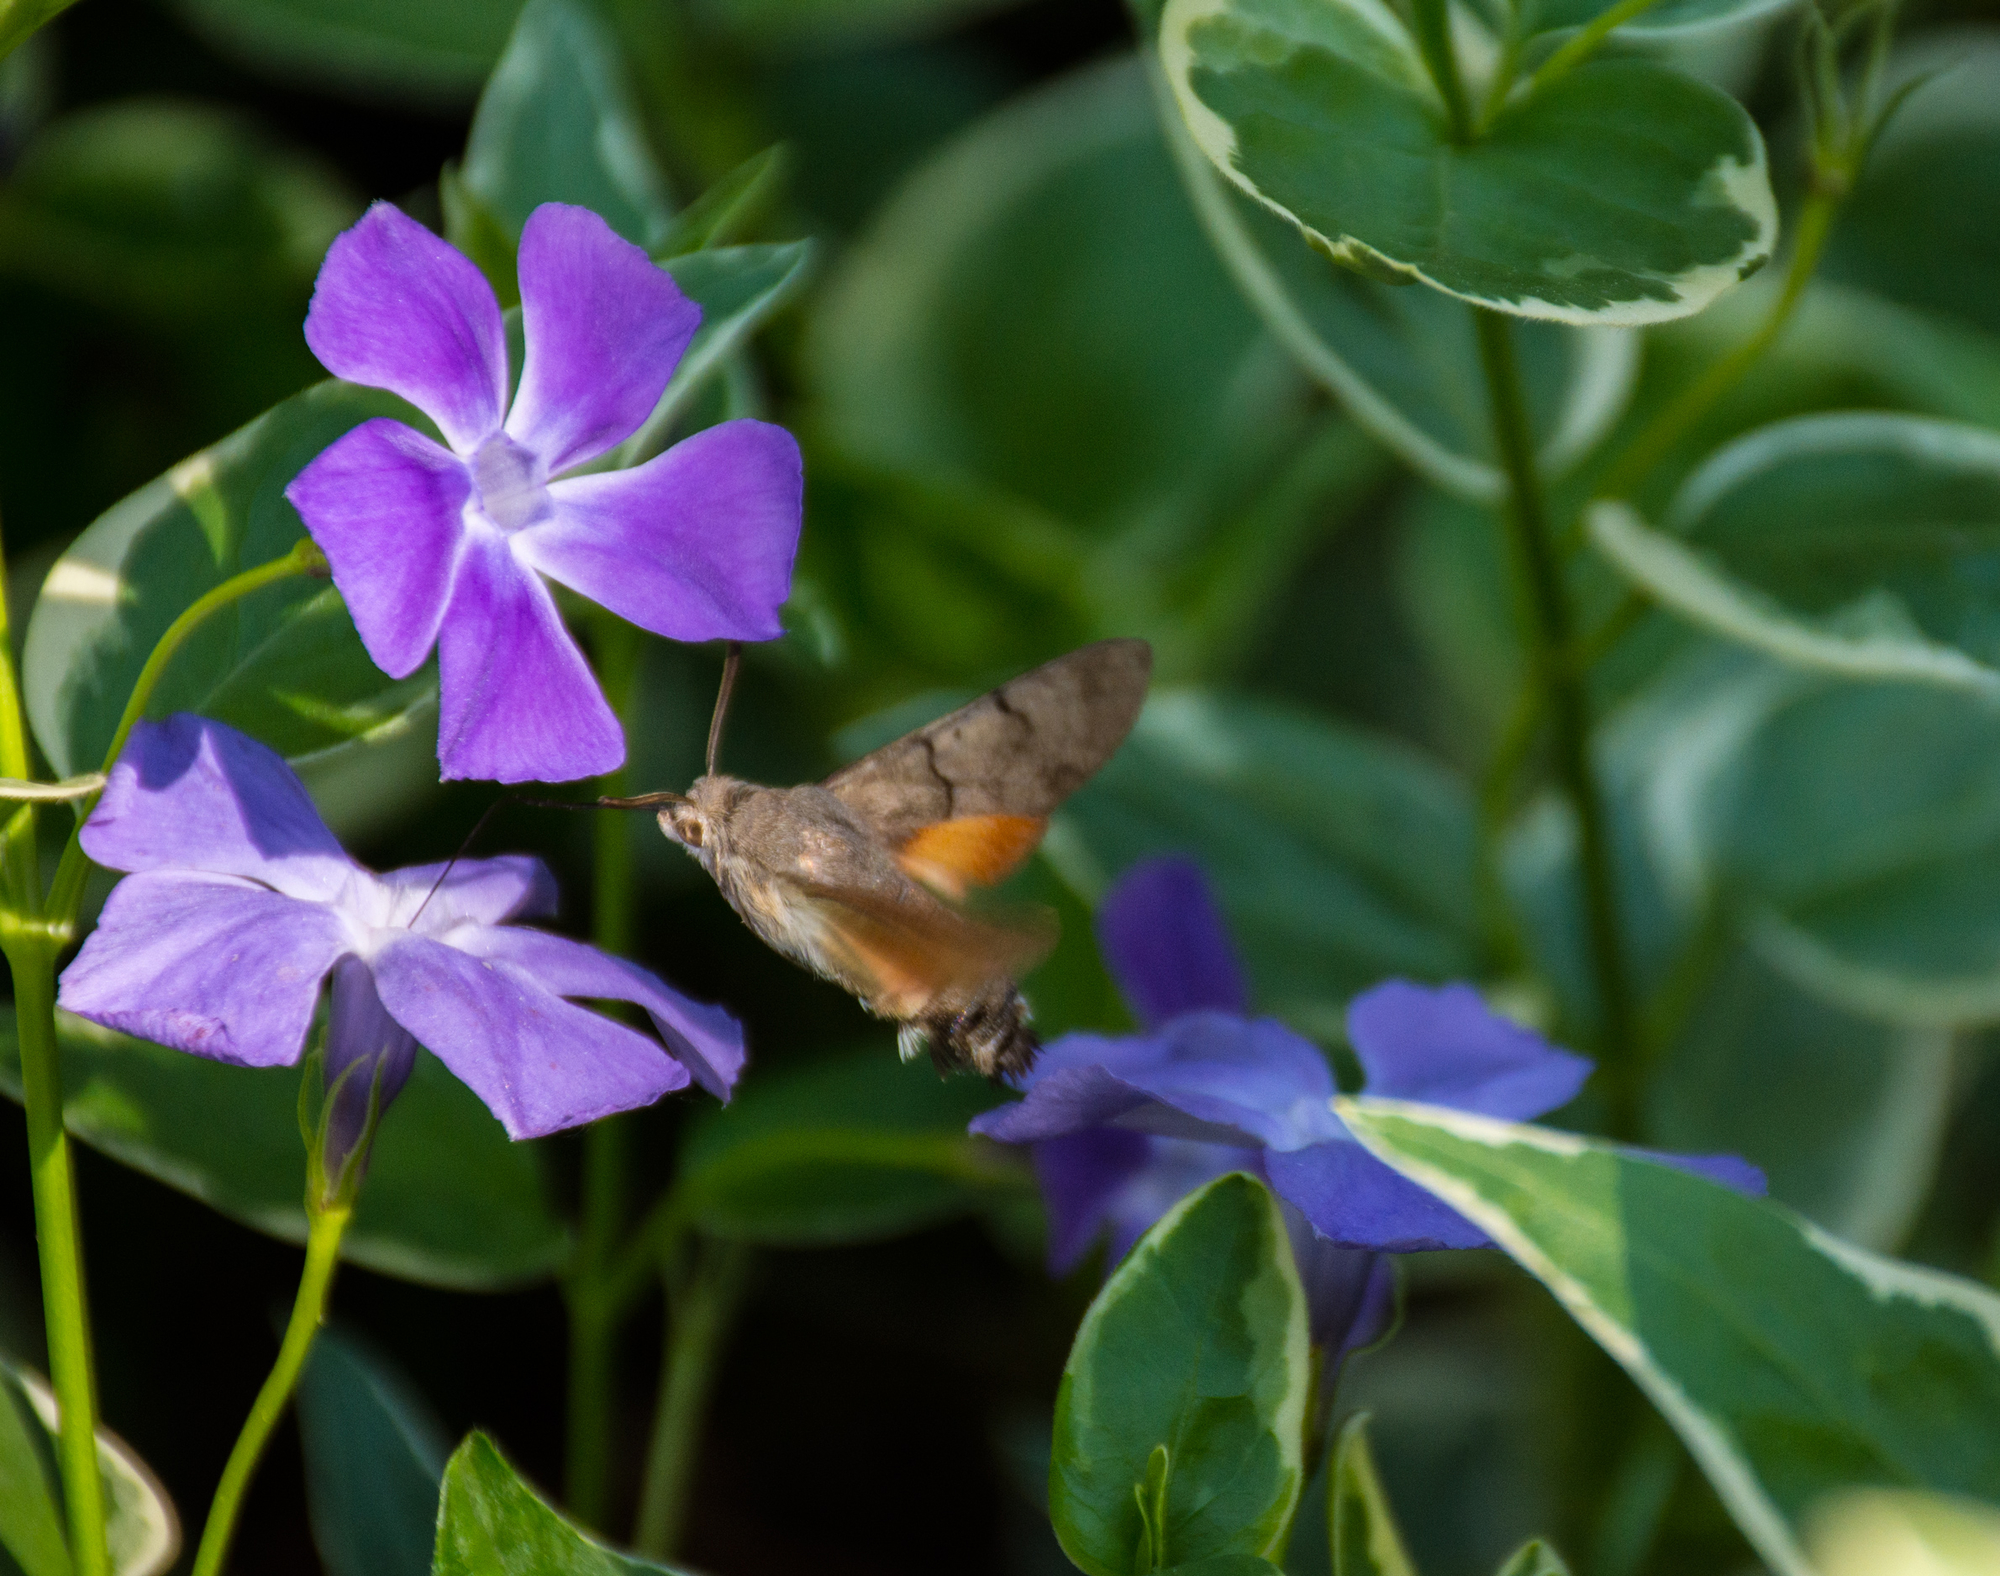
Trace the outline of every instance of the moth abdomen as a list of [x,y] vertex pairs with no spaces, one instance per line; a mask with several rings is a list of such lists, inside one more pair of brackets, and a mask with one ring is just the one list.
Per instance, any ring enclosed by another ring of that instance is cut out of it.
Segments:
[[926,1014],[913,1024],[928,1043],[932,1061],[941,1074],[967,1068],[993,1080],[1021,1077],[1030,1070],[1041,1045],[1031,1026],[1031,1011],[1017,990],[1007,985],[998,987],[959,1010],[942,1010]]

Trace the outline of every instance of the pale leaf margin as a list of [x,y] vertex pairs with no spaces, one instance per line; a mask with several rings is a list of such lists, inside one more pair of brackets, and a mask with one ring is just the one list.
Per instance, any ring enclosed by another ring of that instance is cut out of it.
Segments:
[[[1636,1335],[1595,1300],[1588,1289],[1554,1262],[1514,1221],[1470,1184],[1447,1171],[1402,1154],[1379,1128],[1376,1118],[1401,1119],[1494,1149],[1521,1145],[1564,1159],[1608,1147],[1577,1135],[1418,1103],[1375,1098],[1335,1097],[1335,1112],[1369,1152],[1473,1221],[1509,1255],[1545,1285],[1577,1323],[1623,1366],[1679,1435],[1756,1551],[1777,1576],[1820,1576],[1784,1514],[1765,1494],[1752,1467],[1732,1445],[1725,1430],[1654,1363]],[[2000,1358],[2000,1296],[1954,1277],[1880,1257],[1843,1242],[1806,1221],[1792,1219],[1805,1244],[1831,1260],[1876,1301],[1903,1299],[1925,1307],[1948,1306],[1983,1325],[1989,1343]]]
[[[1709,169],[1704,182],[1755,222],[1756,230],[1733,257],[1697,265],[1673,276],[1654,276],[1655,283],[1670,287],[1671,300],[1632,300],[1593,310],[1527,296],[1511,299],[1481,296],[1440,283],[1416,265],[1392,258],[1353,236],[1326,236],[1269,196],[1237,168],[1235,130],[1200,99],[1191,85],[1196,56],[1189,36],[1198,24],[1236,11],[1238,0],[1169,0],[1160,24],[1159,56],[1191,137],[1213,166],[1239,188],[1298,228],[1304,237],[1330,259],[1378,278],[1401,276],[1473,304],[1511,315],[1591,327],[1641,327],[1696,315],[1770,259],[1776,249],[1779,222],[1768,174],[1768,156],[1761,137],[1755,138],[1750,162],[1725,157]],[[1432,98],[1436,94],[1415,58],[1415,46],[1395,14],[1380,0],[1316,0],[1317,4],[1340,8],[1359,31],[1373,32],[1384,57],[1394,56],[1406,65],[1402,75],[1411,91]],[[1294,46],[1309,46],[1312,41],[1292,34],[1286,41]]]
[[1630,506],[1615,500],[1597,500],[1587,512],[1587,528],[1593,544],[1617,569],[1653,599],[1714,633],[1798,667],[1854,679],[1916,681],[2000,697],[2000,672],[1957,649],[1926,638],[1897,604],[1879,600],[1853,604],[1847,630],[1805,622],[1768,595],[1720,571],[1679,538],[1649,526]]

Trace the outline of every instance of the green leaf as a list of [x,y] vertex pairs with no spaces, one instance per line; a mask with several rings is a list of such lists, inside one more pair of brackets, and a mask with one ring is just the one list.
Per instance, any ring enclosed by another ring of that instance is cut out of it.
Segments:
[[698,397],[771,316],[793,298],[809,277],[814,251],[810,240],[709,249],[672,257],[663,265],[684,293],[702,309],[702,321],[653,413],[605,464],[629,467],[662,450],[675,434],[676,426],[688,417]]
[[1002,9],[1019,0],[698,0],[698,8],[717,22],[758,42],[796,47],[802,44],[859,44],[939,31],[984,13]]
[[1328,1480],[1328,1509],[1333,1576],[1416,1576],[1373,1461],[1367,1438],[1368,1414],[1360,1413],[1349,1420],[1341,1430]]
[[1498,1572],[1498,1576],[1570,1576],[1569,1568],[1556,1551],[1542,1539],[1531,1539],[1506,1560]]
[[[113,1033],[67,1014],[58,1014],[67,1128],[78,1140],[254,1229],[296,1244],[305,1241],[305,1159],[297,1124],[298,1071],[232,1067]],[[379,1272],[426,1284],[466,1290],[495,1290],[531,1283],[550,1274],[568,1254],[568,1236],[546,1201],[538,1150],[511,1142],[477,1098],[427,1053],[421,1053],[409,1082],[383,1121],[352,1225],[342,1244],[343,1258]],[[20,1100],[20,1070],[11,1009],[0,1023],[0,1092]]]
[[336,1328],[320,1331],[299,1381],[297,1405],[313,1539],[328,1576],[425,1576],[430,1567],[441,1481],[450,1443],[430,1409],[404,1378],[365,1345]]
[[1059,814],[1045,847],[1058,872],[1090,902],[1128,865],[1149,853],[1177,850],[1195,855],[1213,882],[1263,1007],[1305,1028],[1338,1034],[1347,997],[1390,973],[1442,980],[1476,972],[1479,958],[1472,808],[1465,787],[1444,768],[1380,737],[1246,695],[1197,691],[1155,692],[1124,748]]
[[[0,1566],[8,1565],[8,1555],[24,1576],[68,1576],[73,1568],[66,1543],[56,1459],[59,1412],[52,1390],[40,1376],[0,1359]],[[100,1426],[96,1439],[105,1511],[105,1535],[113,1576],[162,1576],[174,1565],[181,1546],[180,1526],[172,1504],[155,1476],[123,1440]]]
[[1803,417],[1761,429],[1717,452],[1684,483],[1660,531],[1620,504],[1599,503],[1589,519],[1593,540],[1618,567],[1655,598],[1710,630],[1792,663],[1856,678],[1912,679],[2000,693],[2000,617],[1986,588],[2000,573],[2000,435],[1975,427],[1889,414],[1858,413]]
[[2000,304],[1985,281],[1994,252],[1994,215],[2000,212],[2000,31],[1989,24],[1922,33],[1895,51],[1885,77],[1891,85],[1933,72],[1933,77],[1903,104],[1869,154],[1853,193],[1844,201],[1820,268],[1825,277],[1928,312],[1943,314],[1955,326],[1969,325],[2000,335]]
[[1819,1576],[1986,1576],[2000,1567],[2000,1509],[1962,1499],[1907,1490],[1873,1489],[1842,1493],[1820,1507],[1811,1519],[1809,1542]]
[[[1166,80],[1150,50],[1146,60],[1162,128],[1195,214],[1246,301],[1305,373],[1324,386],[1356,422],[1432,482],[1463,498],[1498,499],[1506,486],[1496,461],[1487,393],[1470,319],[1456,303],[1431,292],[1398,288],[1345,269],[1329,269],[1321,255],[1299,245],[1295,227],[1221,177],[1193,141]],[[1602,439],[1625,406],[1637,372],[1638,340],[1629,330],[1530,323],[1516,336],[1535,431],[1547,434],[1542,455],[1546,469],[1558,473]]]
[[1284,215],[1331,258],[1383,276],[1422,281],[1467,300],[1516,314],[1584,324],[1653,323],[1697,312],[1769,258],[1778,228],[1761,136],[1735,100],[1691,78],[1636,59],[1588,64],[1498,111],[1482,139],[1457,146],[1411,37],[1382,0],[1172,0],[1161,22],[1161,56],[1194,140],[1225,176]]
[[0,0],[0,60],[4,60],[30,36],[75,0]]
[[596,1540],[563,1517],[525,1483],[483,1432],[468,1434],[446,1466],[438,1515],[433,1576],[646,1576],[646,1572],[675,1576],[672,1568],[619,1553]]
[[1065,1553],[1090,1576],[1120,1576],[1133,1569],[1144,1531],[1139,1502],[1158,1446],[1169,1468],[1154,1500],[1165,1547],[1151,1546],[1152,1557],[1184,1563],[1226,1555],[1273,1556],[1282,1549],[1303,1483],[1302,1432],[1310,1376],[1304,1302],[1281,1216],[1261,1182],[1233,1173],[1186,1197],[1154,1226],[1114,1272],[1082,1322],[1058,1391],[1050,1482],[1050,1514]]
[[284,314],[293,337],[317,264],[336,234],[357,216],[360,204],[340,176],[315,158],[278,142],[243,115],[207,104],[137,99],[65,114],[33,138],[0,194],[0,269],[34,278],[48,288],[169,323],[226,313],[238,323],[249,315]]
[[695,1225],[711,1236],[772,1245],[799,1246],[877,1240],[906,1233],[975,1208],[996,1187],[1019,1187],[1026,1178],[1008,1156],[965,1132],[971,1118],[996,1103],[996,1092],[970,1080],[939,1080],[928,1067],[905,1066],[884,1043],[802,1066],[769,1071],[748,1082],[728,1106],[703,1111],[682,1150],[678,1192]]
[[[122,501],[93,522],[51,568],[29,622],[23,656],[23,695],[37,742],[59,776],[100,768],[131,687],[162,632],[193,600],[235,574],[285,555],[305,531],[281,489],[323,448],[367,417],[392,415],[430,431],[428,422],[393,396],[329,380],[298,394]],[[328,581],[300,577],[279,582],[219,612],[191,635],[161,678],[147,715],[195,711],[240,728],[296,760],[398,733],[425,716],[435,685],[427,673],[393,682],[368,659],[338,593]]]
[[[1677,35],[1743,23],[1770,16],[1792,7],[1797,0],[1660,0],[1617,28],[1617,36],[1672,38]],[[1490,0],[1474,0],[1475,8],[1496,31],[1512,23],[1522,36],[1584,27],[1612,9],[1617,0],[1525,0],[1517,6],[1507,0],[1504,9]]]
[[674,219],[668,235],[655,247],[655,256],[662,261],[688,253],[723,246],[737,239],[741,232],[757,223],[781,192],[791,161],[785,145],[776,144],[747,159],[708,188]]
[[1572,1317],[1631,1375],[1680,1435],[1752,1546],[1778,1576],[1813,1576],[1800,1542],[1799,1520],[1822,1495],[1853,1485],[1914,1486],[2000,1499],[2000,1436],[1990,1426],[2000,1402],[2000,1296],[1969,1282],[1873,1255],[1836,1240],[1782,1209],[1683,1172],[1580,1137],[1398,1102],[1342,1099],[1338,1109],[1369,1150],[1482,1226],[1511,1257],[1548,1286]]
[[674,215],[668,183],[655,158],[615,39],[595,8],[581,0],[530,0],[523,6],[506,49],[482,93],[467,140],[460,179],[517,238],[531,211],[544,202],[563,202],[591,208],[627,239],[649,248],[667,236]]
[[1161,1576],[1282,1576],[1282,1568],[1270,1561],[1257,1556],[1241,1554],[1224,1554],[1186,1564],[1165,1567]]
[[522,0],[174,0],[174,7],[190,26],[224,51],[257,66],[299,80],[375,98],[388,97],[425,106],[457,105],[470,99],[502,53]]

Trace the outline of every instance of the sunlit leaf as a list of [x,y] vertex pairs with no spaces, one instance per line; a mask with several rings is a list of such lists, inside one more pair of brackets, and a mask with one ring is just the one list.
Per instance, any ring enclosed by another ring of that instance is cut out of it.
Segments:
[[1777,232],[1760,133],[1736,101],[1691,78],[1640,60],[1598,61],[1500,109],[1481,138],[1456,144],[1409,32],[1381,0],[1172,0],[1161,22],[1161,56],[1194,139],[1223,175],[1290,218],[1327,256],[1381,275],[1422,281],[1465,299],[1521,315],[1587,324],[1651,323],[1695,313],[1769,258]]
[[[289,1242],[305,1241],[305,1159],[297,1122],[298,1071],[232,1067],[113,1033],[66,1014],[59,1014],[66,1126],[77,1139],[245,1225]],[[568,1235],[546,1202],[539,1154],[532,1146],[512,1144],[478,1099],[426,1053],[419,1055],[410,1080],[384,1119],[342,1255],[356,1264],[422,1284],[487,1291],[530,1283],[550,1274],[567,1255]],[[10,1010],[0,1042],[0,1092],[20,1100],[20,1069]]]
[[[51,568],[29,622],[23,658],[23,697],[36,740],[60,776],[100,767],[130,690],[160,635],[192,601],[237,573],[281,557],[306,533],[282,489],[321,449],[365,418],[391,415],[429,430],[426,420],[391,395],[330,381],[304,391],[117,504],[86,529]],[[148,716],[197,711],[251,734],[295,760],[413,727],[424,714],[435,686],[428,672],[393,682],[369,659],[331,582],[296,577],[278,582],[215,614],[189,637],[156,687]]]
[[675,1575],[672,1568],[619,1553],[577,1528],[524,1482],[485,1434],[474,1432],[463,1441],[446,1467],[438,1514],[433,1576],[624,1576]]
[[1681,1437],[1749,1542],[1777,1576],[1813,1576],[1800,1542],[1800,1520],[1823,1495],[1854,1485],[1917,1486],[2000,1500],[2000,1438],[1990,1425],[2000,1401],[2000,1296],[1970,1282],[1870,1254],[1832,1238],[1782,1209],[1690,1174],[1575,1136],[1395,1101],[1341,1100],[1342,1117],[1371,1151],[1475,1221],[1514,1259],[1549,1287],[1571,1316],[1623,1366]]
[[338,1328],[320,1331],[301,1375],[296,1400],[313,1539],[328,1576],[424,1576],[430,1569],[441,1480],[450,1442],[428,1405],[386,1361]]
[[1500,1568],[1497,1576],[1570,1576],[1569,1568],[1555,1550],[1542,1540],[1536,1539],[1523,1545]]
[[674,214],[667,181],[653,154],[614,36],[594,7],[581,0],[530,0],[521,10],[510,41],[481,96],[468,137],[460,179],[516,235],[537,205],[555,200],[593,209],[626,239],[649,248],[667,234]]
[[1875,1489],[1842,1493],[1819,1508],[1810,1519],[1808,1540],[1819,1576],[1984,1576],[2000,1567],[2000,1509],[1958,1498],[1909,1490]]
[[1282,1219],[1270,1194],[1249,1176],[1232,1173],[1187,1196],[1157,1223],[1113,1273],[1080,1327],[1057,1395],[1049,1511],[1065,1553],[1090,1576],[1123,1576],[1148,1554],[1155,1566],[1226,1555],[1270,1557],[1281,1551],[1303,1483],[1302,1424],[1310,1378],[1304,1302]]

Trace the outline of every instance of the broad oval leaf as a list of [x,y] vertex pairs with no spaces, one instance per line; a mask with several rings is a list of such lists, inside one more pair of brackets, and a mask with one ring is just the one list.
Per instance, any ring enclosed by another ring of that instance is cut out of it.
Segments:
[[1134,1568],[1143,1540],[1156,1567],[1227,1555],[1270,1557],[1282,1550],[1303,1483],[1302,1428],[1311,1375],[1304,1300],[1277,1203],[1259,1181],[1238,1172],[1218,1179],[1183,1200],[1154,1226],[1113,1273],[1082,1322],[1058,1391],[1050,1481],[1050,1514],[1063,1549],[1089,1576],[1121,1576]]
[[1656,599],[1712,631],[1796,664],[1856,678],[1919,680],[2000,694],[2000,435],[1977,427],[1894,414],[1846,413],[1793,419],[1756,431],[1716,453],[1687,480],[1658,531],[1621,504],[1599,503],[1589,516],[1593,541],[1621,570]]
[[1985,1576],[2000,1568],[2000,1509],[1956,1497],[1909,1490],[1871,1489],[1843,1492],[1815,1511],[1809,1526],[1809,1544],[1820,1576]]
[[1872,1255],[1832,1238],[1782,1209],[1673,1168],[1577,1136],[1399,1102],[1342,1099],[1341,1116],[1372,1153],[1464,1213],[1551,1290],[1574,1319],[1627,1370],[1682,1438],[1753,1547],[1778,1576],[1814,1576],[1800,1539],[1800,1520],[1823,1495],[1852,1485],[1919,1486],[2000,1501],[2000,1437],[1990,1424],[2000,1406],[2000,1296],[1972,1282]]
[[557,201],[591,208],[627,239],[649,248],[667,236],[674,215],[668,183],[655,158],[614,37],[595,8],[578,0],[530,0],[523,6],[506,49],[482,93],[467,140],[461,177],[467,187],[517,237],[528,216],[543,202]]
[[1463,783],[1412,749],[1272,702],[1222,692],[1167,691],[1150,699],[1130,739],[1109,764],[1062,808],[1044,847],[1069,886],[1093,902],[1124,867],[1152,852],[1181,851],[1198,858],[1214,885],[1264,1008],[1308,1030],[1339,1036],[1347,997],[1390,974],[1445,980],[1477,973],[1480,956],[1471,802]]
[[672,1568],[620,1553],[587,1534],[555,1510],[522,1479],[484,1432],[468,1434],[446,1466],[438,1512],[432,1576],[645,1576],[677,1576]]
[[327,1576],[425,1576],[430,1569],[441,1481],[450,1443],[435,1415],[402,1375],[360,1341],[336,1327],[319,1332],[300,1377],[296,1400],[313,1539]]
[[678,1195],[691,1220],[707,1235],[768,1245],[805,1246],[876,1240],[909,1232],[976,1208],[996,1187],[1019,1191],[1028,1183],[1025,1172],[994,1146],[967,1134],[967,1123],[999,1098],[994,1090],[970,1080],[941,1080],[903,1064],[884,1043],[801,1066],[768,1071],[749,1081],[728,1106],[704,1111],[682,1148]]
[[[0,1567],[17,1567],[22,1576],[69,1576],[73,1568],[67,1545],[56,1455],[60,1411],[52,1389],[39,1375],[0,1359]],[[96,1440],[106,1519],[105,1535],[113,1576],[161,1576],[173,1566],[181,1549],[181,1532],[175,1509],[156,1477],[124,1441],[101,1425]]]
[[1778,225],[1761,136],[1741,105],[1695,79],[1639,60],[1588,64],[1501,108],[1481,139],[1457,146],[1410,35],[1382,0],[1172,0],[1161,21],[1161,57],[1195,142],[1226,177],[1297,224],[1308,240],[1334,260],[1438,288],[1472,302],[1519,315],[1585,324],[1642,324],[1693,314],[1770,258]]
[[[258,1231],[295,1243],[305,1242],[305,1158],[297,1121],[298,1071],[232,1067],[121,1035],[61,1012],[56,1020],[62,1056],[66,1127],[76,1139]],[[496,1290],[532,1283],[552,1273],[567,1256],[569,1237],[547,1202],[538,1150],[511,1143],[477,1098],[427,1053],[420,1053],[409,1082],[384,1119],[351,1227],[341,1246],[345,1260],[418,1283],[465,1290]],[[11,1008],[0,1028],[0,1092],[20,1100],[20,1069]]]
[[458,105],[470,99],[502,52],[522,0],[174,0],[174,8],[194,29],[230,55],[290,77],[374,98],[391,97],[426,106]]
[[[23,696],[37,742],[59,776],[100,768],[131,688],[159,637],[192,602],[234,575],[285,555],[306,531],[281,490],[320,450],[366,418],[390,415],[430,431],[428,422],[395,396],[329,380],[294,396],[116,505],[91,524],[52,566],[29,621],[23,656]],[[425,712],[435,685],[428,673],[391,681],[369,658],[331,581],[296,577],[276,583],[218,612],[193,632],[162,675],[147,715],[194,711],[229,723],[297,761],[402,730]]]
[[1328,1478],[1328,1514],[1333,1576],[1417,1576],[1374,1464],[1367,1436],[1368,1414],[1360,1413],[1348,1420],[1338,1437]]
[[[1355,421],[1433,483],[1463,498],[1496,501],[1506,490],[1493,447],[1490,407],[1471,322],[1457,304],[1432,292],[1397,288],[1348,269],[1329,269],[1320,255],[1299,245],[1295,227],[1224,179],[1195,145],[1157,62],[1147,51],[1161,125],[1195,213],[1245,299],[1302,369],[1327,389]],[[1544,466],[1559,472],[1595,445],[1623,411],[1637,372],[1638,340],[1630,330],[1529,323],[1517,343],[1535,432],[1545,433]]]

